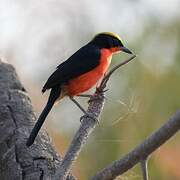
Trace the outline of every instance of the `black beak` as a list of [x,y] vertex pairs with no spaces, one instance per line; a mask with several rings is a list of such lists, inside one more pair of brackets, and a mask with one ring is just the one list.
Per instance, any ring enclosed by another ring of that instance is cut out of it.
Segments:
[[119,48],[121,49],[120,50],[124,52],[129,54],[133,54],[129,49],[123,46]]

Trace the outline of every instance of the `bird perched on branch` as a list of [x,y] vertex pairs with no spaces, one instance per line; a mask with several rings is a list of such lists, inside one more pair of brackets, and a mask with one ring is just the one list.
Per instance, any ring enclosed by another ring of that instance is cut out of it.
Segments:
[[66,96],[68,96],[78,105],[77,101],[73,97],[82,93],[88,90],[94,86],[98,81],[106,73],[111,62],[111,59],[113,54],[121,51],[127,53],[132,54],[132,52],[123,45],[121,38],[117,35],[113,33],[109,32],[104,32],[96,35],[91,41],[81,48],[76,52],[69,58],[58,66],[57,66],[56,70],[52,73],[43,87],[42,92],[44,93],[45,91],[50,89],[51,91],[46,105],[34,127],[27,141],[26,145],[30,147],[33,143],[44,121],[54,104],[56,102]]

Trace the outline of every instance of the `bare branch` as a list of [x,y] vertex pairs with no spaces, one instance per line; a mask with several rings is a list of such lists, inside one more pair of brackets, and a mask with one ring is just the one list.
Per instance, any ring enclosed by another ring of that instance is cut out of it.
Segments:
[[136,147],[136,148],[126,155],[119,160],[115,161],[111,164],[95,175],[92,179],[93,180],[109,180],[113,179],[118,176],[130,169],[138,163],[145,159],[154,151],[158,148],[164,143],[171,138],[174,134],[178,132],[180,128],[180,111],[178,111],[175,115],[171,117],[169,121],[162,126],[161,128],[156,131],[146,139],[143,143]]
[[74,163],[78,156],[83,146],[86,142],[89,136],[95,128],[97,123],[98,122],[94,120],[99,118],[101,113],[105,102],[104,91],[103,91],[110,77],[113,73],[116,70],[136,57],[135,55],[134,55],[122,63],[121,63],[116,66],[104,77],[100,86],[96,91],[94,95],[93,94],[93,99],[94,100],[90,101],[88,109],[86,114],[87,114],[91,115],[89,116],[86,115],[81,118],[81,123],[80,127],[75,135],[67,152],[54,178],[55,180],[60,179],[65,179],[69,172],[73,163]]
[[118,69],[122,66],[128,63],[136,57],[136,55],[134,55],[132,56],[126,60],[121,63],[117,65],[108,72],[102,80],[100,85],[99,88],[103,90],[104,89],[105,89],[107,83],[111,75]]

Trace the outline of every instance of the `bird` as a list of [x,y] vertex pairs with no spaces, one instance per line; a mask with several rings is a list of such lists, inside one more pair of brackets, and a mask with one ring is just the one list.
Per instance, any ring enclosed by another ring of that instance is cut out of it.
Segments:
[[49,77],[42,89],[42,93],[50,89],[50,94],[47,102],[34,127],[31,132],[26,144],[27,147],[31,146],[33,143],[48,114],[52,108],[54,104],[66,96],[69,96],[72,101],[78,105],[78,103],[74,100],[74,96],[80,95],[95,86],[100,79],[104,76],[108,69],[111,63],[112,55],[116,53],[123,52],[130,54],[133,54],[129,49],[124,46],[121,38],[116,33],[110,32],[102,32],[95,35],[92,40],[82,47],[71,56],[65,61],[58,65],[54,72]]

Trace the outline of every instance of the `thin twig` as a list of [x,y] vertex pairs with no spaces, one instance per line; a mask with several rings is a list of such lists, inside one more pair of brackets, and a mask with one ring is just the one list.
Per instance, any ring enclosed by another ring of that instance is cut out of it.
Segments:
[[[101,84],[99,88],[97,88],[95,93],[92,97],[94,98],[90,101],[87,113],[87,114],[92,116],[83,116],[81,119],[81,123],[80,127],[75,135],[67,152],[56,174],[54,178],[55,180],[59,179],[61,180],[66,179],[67,175],[68,175],[73,163],[74,163],[78,156],[84,144],[86,143],[89,136],[95,128],[98,121],[94,120],[96,119],[98,120],[102,111],[105,102],[104,89],[110,77],[113,73],[116,70],[123,65],[135,58],[135,55],[134,55],[122,63],[119,64],[110,71],[103,79]],[[98,97],[96,98],[93,97]]]
[[143,180],[148,180],[148,170],[147,166],[148,160],[146,157],[145,159],[143,159],[140,161],[142,173],[143,175]]
[[180,110],[172,116],[169,121],[151,135],[141,144],[135,148],[129,153],[127,154],[119,160],[117,160],[113,162],[95,175],[92,179],[93,180],[111,180],[129,170],[130,169],[143,159],[147,158],[150,154],[158,148],[164,143],[168,140],[176,133],[180,130]]
[[100,86],[98,87],[101,89],[105,89],[107,83],[111,75],[118,69],[122,66],[128,63],[136,57],[136,55],[131,56],[129,59],[128,59],[119,64],[113,68],[106,74],[101,82]]

